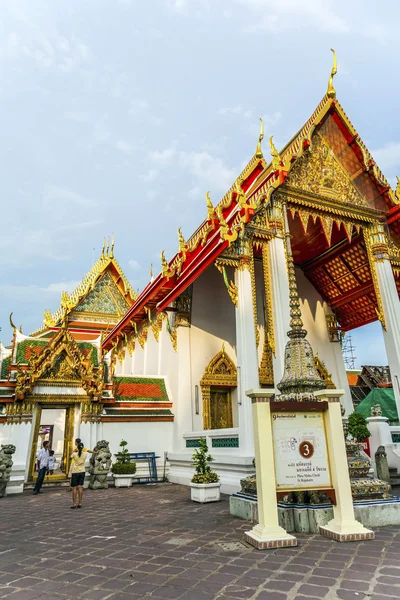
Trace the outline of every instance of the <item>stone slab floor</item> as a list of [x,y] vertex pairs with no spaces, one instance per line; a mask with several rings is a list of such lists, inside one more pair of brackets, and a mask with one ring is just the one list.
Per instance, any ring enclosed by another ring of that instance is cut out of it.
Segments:
[[84,492],[84,507],[80,510],[70,510],[70,496],[64,489],[46,490],[36,497],[27,492],[0,500],[0,598],[20,600],[43,599],[81,599],[103,600],[155,599],[206,600],[218,599],[297,600],[304,599],[380,600],[400,597],[400,528],[387,528],[377,531],[377,539],[371,542],[340,544],[316,535],[300,535],[298,548],[259,552],[243,543],[243,533],[250,524],[230,517],[227,495],[218,504],[198,505],[191,502],[189,489],[169,483],[128,488]]

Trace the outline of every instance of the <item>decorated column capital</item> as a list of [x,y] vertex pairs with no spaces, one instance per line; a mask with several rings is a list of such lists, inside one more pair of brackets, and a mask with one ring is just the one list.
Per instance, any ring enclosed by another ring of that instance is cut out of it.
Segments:
[[388,237],[383,224],[377,223],[369,227],[367,233],[371,255],[372,259],[376,262],[380,262],[389,259],[389,246]]

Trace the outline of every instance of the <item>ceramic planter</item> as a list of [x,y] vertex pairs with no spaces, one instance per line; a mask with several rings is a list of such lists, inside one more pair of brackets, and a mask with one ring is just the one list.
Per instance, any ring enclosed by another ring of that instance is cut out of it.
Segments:
[[203,503],[219,501],[220,499],[220,481],[215,483],[203,484],[190,483],[191,491],[191,500],[195,502]]
[[132,484],[133,479],[136,477],[136,474],[113,474],[114,481],[115,485],[115,487],[130,487]]

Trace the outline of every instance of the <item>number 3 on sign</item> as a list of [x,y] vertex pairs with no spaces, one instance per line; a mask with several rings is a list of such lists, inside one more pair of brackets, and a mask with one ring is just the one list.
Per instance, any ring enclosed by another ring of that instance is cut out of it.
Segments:
[[314,447],[312,443],[308,441],[303,441],[299,446],[299,452],[302,457],[308,459],[312,457],[314,453]]

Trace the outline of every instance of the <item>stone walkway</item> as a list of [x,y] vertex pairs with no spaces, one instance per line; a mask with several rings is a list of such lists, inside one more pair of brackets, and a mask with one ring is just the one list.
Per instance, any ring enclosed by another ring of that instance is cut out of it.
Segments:
[[299,535],[299,548],[260,552],[243,543],[243,532],[250,527],[248,523],[230,517],[227,496],[219,503],[204,505],[192,504],[188,488],[169,484],[137,486],[131,489],[112,489],[93,492],[85,491],[82,510],[70,510],[70,497],[65,490],[45,490],[39,497],[26,493],[0,500],[0,598],[20,600],[43,599],[62,599],[123,600],[148,599],[212,600],[221,599],[296,600],[311,598],[354,600],[381,600],[400,597],[400,528],[386,528],[377,532],[377,539],[371,542],[339,544],[319,536]]

